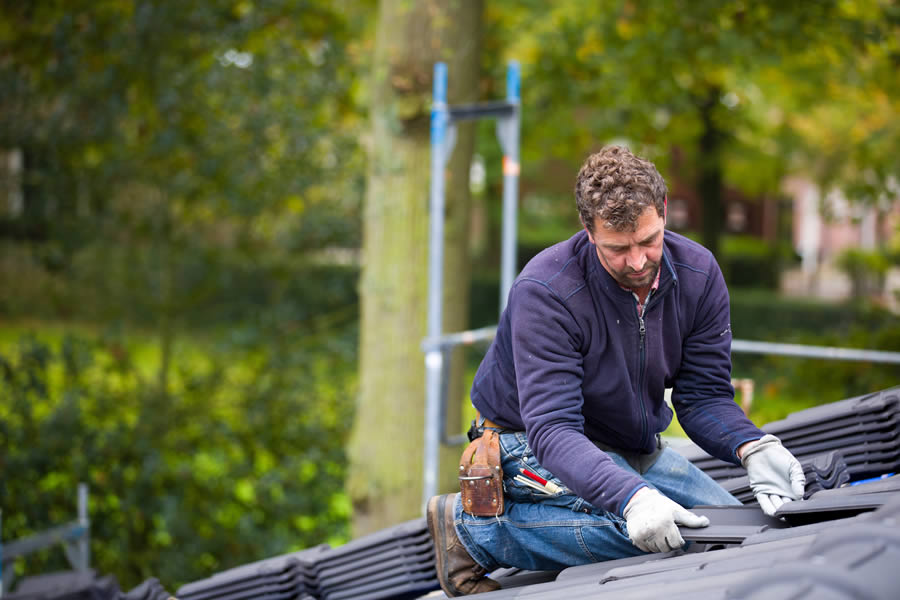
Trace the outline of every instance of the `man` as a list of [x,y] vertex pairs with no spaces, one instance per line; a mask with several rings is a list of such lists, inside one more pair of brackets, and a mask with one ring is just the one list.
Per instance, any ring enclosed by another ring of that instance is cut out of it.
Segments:
[[760,506],[771,515],[781,503],[802,496],[805,483],[801,466],[777,439],[754,427],[734,401],[731,383],[729,296],[721,273],[710,251],[674,232],[665,232],[666,186],[653,164],[613,145],[589,157],[578,174],[574,195],[584,230],[533,258],[516,279],[493,341],[475,377],[470,397],[479,414],[477,435],[487,427],[499,432],[505,507],[503,514],[483,518],[464,513],[457,494],[431,498],[425,515],[436,547],[438,578],[449,597],[498,589],[499,585],[484,575],[501,566],[545,571],[639,554],[679,549],[685,544],[677,526],[704,527],[709,520],[686,510],[697,505],[738,504],[737,500],[691,463],[661,443],[659,435],[670,423],[672,412],[664,401],[664,389],[672,388],[672,402],[684,431],[703,449],[720,459],[745,466]]

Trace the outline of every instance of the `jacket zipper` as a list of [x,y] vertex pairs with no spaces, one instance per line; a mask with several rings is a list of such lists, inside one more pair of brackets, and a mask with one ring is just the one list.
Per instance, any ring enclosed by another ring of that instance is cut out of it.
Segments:
[[[643,398],[643,383],[645,367],[645,337],[646,331],[645,322],[643,316],[638,314],[639,325],[640,345],[639,361],[640,359],[639,369],[638,392],[639,406],[641,417],[641,441],[642,445],[646,441],[647,433],[647,418]],[[646,311],[646,303],[643,310]]]
[[642,426],[641,437],[642,444],[646,440],[648,428],[646,410],[645,412],[643,397],[643,383],[645,368],[645,340],[646,330],[645,321],[643,315],[647,313],[652,299],[659,295],[658,290],[655,295],[651,289],[643,305],[643,310],[639,313],[637,309],[638,302],[635,298],[635,311],[637,315],[639,323],[639,335],[640,339],[639,352],[640,365],[639,366],[639,393],[638,395]]
[[[646,411],[645,412],[643,397],[643,383],[645,368],[645,343],[646,327],[643,315],[647,313],[652,299],[659,295],[659,289],[655,295],[651,288],[645,301],[642,311],[638,312],[638,301],[635,297],[635,312],[638,318],[639,324],[639,357],[640,363],[639,368],[638,393],[639,407],[641,415],[641,443],[646,442],[648,426]],[[673,287],[677,282],[677,280],[673,280]]]

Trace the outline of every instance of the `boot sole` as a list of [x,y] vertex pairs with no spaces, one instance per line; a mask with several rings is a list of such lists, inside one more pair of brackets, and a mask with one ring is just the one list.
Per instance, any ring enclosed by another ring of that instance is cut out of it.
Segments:
[[444,555],[446,551],[446,543],[447,537],[444,514],[448,496],[442,495],[430,498],[426,508],[426,521],[429,532],[434,542],[436,570],[438,581],[443,591],[450,597],[456,597],[460,595],[459,591],[443,580],[446,579]]

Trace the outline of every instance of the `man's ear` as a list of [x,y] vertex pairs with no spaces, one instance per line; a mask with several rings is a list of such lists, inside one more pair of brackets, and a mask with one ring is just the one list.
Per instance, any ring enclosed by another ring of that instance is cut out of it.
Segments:
[[667,196],[668,195],[664,196],[664,225],[666,224],[667,220]]

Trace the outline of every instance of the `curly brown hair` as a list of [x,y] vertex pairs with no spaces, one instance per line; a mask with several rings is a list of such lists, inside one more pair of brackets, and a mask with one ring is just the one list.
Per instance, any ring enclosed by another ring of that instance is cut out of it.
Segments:
[[636,156],[626,148],[618,146],[608,146],[588,157],[578,173],[575,188],[576,205],[582,222],[593,235],[595,219],[599,218],[606,229],[617,231],[636,231],[638,218],[650,207],[654,207],[660,217],[664,217],[667,188],[664,180],[651,162]]

